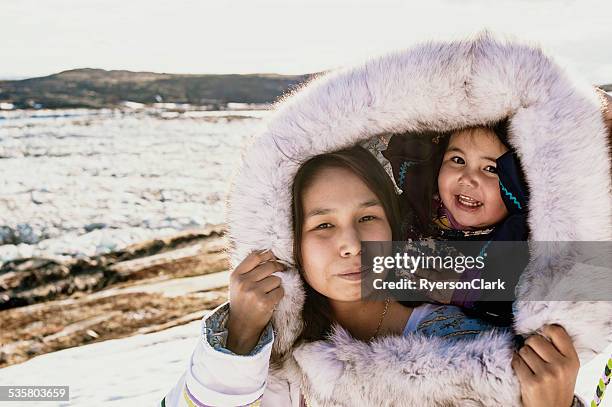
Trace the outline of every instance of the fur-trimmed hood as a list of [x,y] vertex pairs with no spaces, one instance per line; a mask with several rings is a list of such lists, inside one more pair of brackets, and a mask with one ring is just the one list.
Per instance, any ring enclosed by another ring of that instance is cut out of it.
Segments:
[[[236,266],[251,250],[270,248],[279,259],[292,264],[291,184],[298,167],[308,158],[383,135],[411,131],[446,131],[463,127],[487,124],[511,116],[509,141],[520,157],[530,193],[528,222],[532,241],[612,241],[612,202],[609,145],[597,95],[591,86],[570,77],[537,47],[497,39],[486,32],[472,39],[452,42],[433,42],[365,62],[361,65],[321,75],[280,102],[261,133],[252,139],[231,191],[228,210],[232,262]],[[274,353],[293,355],[275,374],[300,381],[312,405],[463,405],[519,405],[519,385],[510,367],[511,335],[492,332],[463,345],[450,345],[438,339],[414,336],[382,339],[372,344],[359,343],[342,330],[336,330],[330,341],[310,343],[293,350],[293,344],[302,327],[301,312],[305,293],[295,268],[280,274],[286,294],[272,317],[276,334]],[[517,301],[515,317],[516,332],[527,335],[547,323],[563,324],[572,338],[583,362],[612,341],[612,302]],[[554,289],[571,290],[571,282],[581,278],[601,280],[602,290],[611,290],[604,270],[579,268],[564,256],[556,256],[554,246],[545,253],[535,253],[519,284],[518,297],[545,299]]]

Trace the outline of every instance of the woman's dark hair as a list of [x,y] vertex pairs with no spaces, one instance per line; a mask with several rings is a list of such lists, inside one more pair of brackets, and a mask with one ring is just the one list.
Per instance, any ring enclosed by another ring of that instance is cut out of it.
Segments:
[[[323,169],[336,168],[346,168],[360,178],[377,197],[381,203],[392,231],[392,240],[401,240],[400,229],[401,223],[399,205],[393,183],[381,164],[377,160],[369,150],[357,145],[352,147],[329,153],[318,155],[306,161],[298,170],[293,182],[292,190],[293,250],[295,264],[299,272],[303,273],[303,264],[301,252],[301,243],[304,219],[304,211],[302,197],[305,190],[311,185],[315,178]],[[312,341],[324,338],[329,332],[332,320],[327,299],[311,287],[302,276],[306,293],[302,316],[305,325],[298,341]]]

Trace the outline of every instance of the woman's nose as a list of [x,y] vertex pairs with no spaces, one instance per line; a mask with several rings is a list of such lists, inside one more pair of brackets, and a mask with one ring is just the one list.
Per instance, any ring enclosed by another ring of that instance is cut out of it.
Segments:
[[361,253],[361,241],[360,236],[358,232],[355,228],[346,228],[339,237],[340,241],[339,246],[340,255],[343,257],[348,257],[358,255]]

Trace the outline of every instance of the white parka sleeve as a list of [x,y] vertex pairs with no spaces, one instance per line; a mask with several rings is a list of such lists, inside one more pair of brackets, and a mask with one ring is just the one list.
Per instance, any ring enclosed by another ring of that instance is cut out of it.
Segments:
[[266,328],[255,348],[247,355],[237,355],[225,348],[225,340],[227,336],[225,325],[229,311],[229,304],[225,303],[203,319],[201,336],[191,357],[186,371],[162,401],[160,405],[169,407],[188,406],[284,406],[291,405],[288,382],[269,380],[268,369],[274,335],[270,324]]

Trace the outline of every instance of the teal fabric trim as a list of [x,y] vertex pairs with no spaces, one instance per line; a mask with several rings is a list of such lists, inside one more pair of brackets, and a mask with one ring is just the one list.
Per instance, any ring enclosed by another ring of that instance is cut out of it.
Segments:
[[492,240],[488,240],[482,248],[479,253],[479,256],[482,257],[486,256],[486,251],[488,247],[492,242]]
[[516,197],[502,184],[501,180],[500,179],[499,184],[504,194],[520,209],[522,209],[520,203]]
[[401,166],[400,168],[399,175],[399,185],[398,185],[401,189],[404,184],[407,169],[415,163],[412,161],[404,161]]

